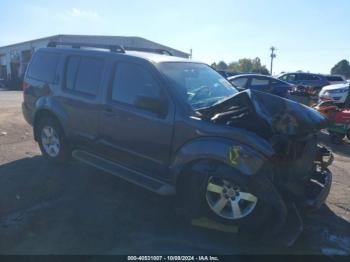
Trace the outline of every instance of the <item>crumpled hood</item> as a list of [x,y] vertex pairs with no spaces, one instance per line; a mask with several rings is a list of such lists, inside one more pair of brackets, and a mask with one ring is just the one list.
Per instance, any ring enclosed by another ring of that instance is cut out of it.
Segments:
[[308,135],[314,133],[327,126],[327,119],[315,110],[296,102],[266,93],[252,90],[245,90],[234,95],[226,100],[209,107],[200,110],[204,117],[209,118],[214,121],[220,121],[221,118],[231,122],[234,117],[233,127],[237,123],[241,126],[256,133],[264,132],[266,137],[267,132],[274,135],[284,135],[296,137]]

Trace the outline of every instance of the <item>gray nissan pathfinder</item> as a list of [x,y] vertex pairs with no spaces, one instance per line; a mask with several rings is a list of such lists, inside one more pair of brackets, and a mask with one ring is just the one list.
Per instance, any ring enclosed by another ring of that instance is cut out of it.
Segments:
[[33,126],[34,138],[38,143],[44,157],[51,162],[63,164],[72,157],[84,163],[162,195],[175,195],[190,218],[205,217],[218,223],[238,226],[240,235],[263,231],[275,235],[288,232],[288,244],[292,243],[302,230],[302,215],[322,205],[330,190],[332,175],[328,168],[334,158],[328,149],[318,144],[317,132],[326,126],[326,119],[313,109],[277,96],[253,90],[238,91],[222,76],[206,64],[173,56],[169,53],[148,49],[137,50],[115,45],[108,46],[62,43],[50,43],[48,47],[39,49],[32,58],[25,75],[23,86],[24,91],[23,114],[28,123]]

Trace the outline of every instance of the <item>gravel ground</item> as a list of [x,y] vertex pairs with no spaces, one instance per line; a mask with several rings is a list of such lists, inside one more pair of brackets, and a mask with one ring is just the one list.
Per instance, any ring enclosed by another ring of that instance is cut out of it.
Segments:
[[350,164],[349,160],[350,144],[335,146],[329,144],[327,134],[321,134],[322,141],[333,149],[335,156],[335,161],[331,168],[334,175],[332,189],[326,205],[305,219],[305,230],[293,247],[289,248],[243,240],[237,236],[201,229],[187,225],[177,216],[172,199],[163,198],[109,175],[75,162],[65,166],[50,166],[42,159],[37,144],[33,141],[31,127],[24,122],[20,107],[22,93],[17,91],[0,91],[0,254],[175,254],[295,254],[350,254]]

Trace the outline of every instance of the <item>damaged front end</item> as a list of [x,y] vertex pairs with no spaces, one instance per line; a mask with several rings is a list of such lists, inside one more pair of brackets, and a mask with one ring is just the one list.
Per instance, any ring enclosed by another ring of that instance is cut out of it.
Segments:
[[199,110],[202,118],[217,124],[226,125],[252,132],[269,142],[275,153],[269,159],[264,168],[254,178],[261,199],[271,204],[278,214],[278,220],[274,227],[275,231],[282,235],[286,244],[291,245],[296,239],[302,230],[303,226],[301,217],[299,213],[302,210],[311,210],[319,208],[325,201],[330,191],[332,175],[328,168],[333,160],[332,153],[325,147],[318,144],[317,137],[318,131],[327,126],[327,120],[315,110],[295,102],[265,93],[248,90],[237,94],[208,108],[203,108]]

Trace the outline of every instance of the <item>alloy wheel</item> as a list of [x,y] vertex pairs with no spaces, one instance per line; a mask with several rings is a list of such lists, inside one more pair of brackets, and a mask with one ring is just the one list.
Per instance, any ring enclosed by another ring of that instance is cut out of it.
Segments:
[[60,141],[58,136],[55,130],[50,126],[46,126],[42,129],[41,134],[41,139],[42,145],[46,153],[51,157],[56,157],[59,155],[60,149]]
[[257,204],[258,198],[247,190],[242,188],[238,185],[228,180],[223,179],[215,177],[209,177],[206,190],[206,199],[209,206],[212,211],[217,215],[221,217],[226,219],[233,220],[239,219],[247,216],[253,211]]

